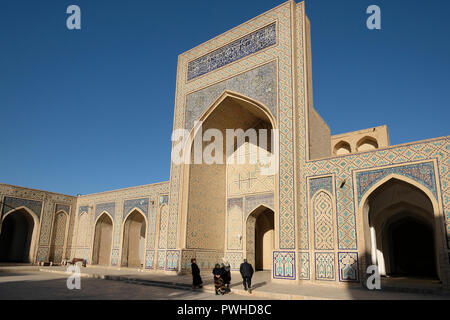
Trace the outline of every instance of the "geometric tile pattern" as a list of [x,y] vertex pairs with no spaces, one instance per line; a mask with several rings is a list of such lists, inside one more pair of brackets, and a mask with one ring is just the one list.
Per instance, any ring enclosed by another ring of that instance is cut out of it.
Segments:
[[165,261],[166,255],[165,250],[158,250],[158,261],[157,268],[161,270],[164,270],[165,268],[166,259]]
[[300,252],[299,254],[298,252],[299,272],[299,279],[304,280],[309,280],[310,278],[310,256],[309,252]]
[[145,268],[148,269],[153,269],[154,267],[154,263],[155,251],[153,250],[147,250],[146,253]]
[[167,250],[166,253],[166,270],[175,271],[179,270],[178,269],[179,264],[180,260],[180,251],[178,250]]
[[195,121],[199,119],[206,110],[227,90],[237,92],[262,103],[267,106],[272,113],[274,117],[277,117],[277,96],[276,91],[277,87],[276,78],[277,63],[273,61],[253,69],[207,87],[189,94],[186,97],[186,104],[184,128],[188,130],[192,129]]
[[339,281],[344,282],[355,281],[359,281],[358,268],[358,254],[355,252],[338,252],[339,275]]
[[333,252],[316,252],[315,255],[315,271],[316,275],[315,276],[316,280],[335,280],[335,260],[334,262],[335,257]]
[[[175,99],[174,130],[183,128],[185,121],[185,101],[187,94],[200,90],[272,61],[277,60],[278,96],[278,127],[280,131],[280,140],[279,179],[278,183],[279,191],[279,248],[284,249],[295,248],[295,218],[291,213],[295,211],[294,204],[294,168],[293,129],[292,64],[290,16],[292,3],[287,2],[263,14],[250,21],[188,51],[179,56],[177,75],[177,87]],[[253,53],[249,59],[241,59],[187,82],[186,79],[188,62],[194,60],[222,47],[276,21],[277,37],[277,44],[260,51]],[[171,163],[171,174],[169,204],[170,209],[169,220],[168,248],[175,248],[176,244],[180,194],[181,188],[181,165]]]
[[137,199],[125,200],[124,202],[123,219],[134,207],[141,209],[143,213],[147,216],[148,214],[149,203],[149,199],[148,198],[144,198],[142,199]]
[[400,166],[376,169],[356,173],[356,178],[358,194],[358,204],[362,197],[367,190],[379,180],[391,174],[398,174],[412,179],[420,183],[430,190],[434,195],[437,200],[437,195],[434,171],[434,166],[432,162],[425,162],[422,163]]
[[101,213],[105,211],[110,214],[114,221],[115,213],[115,202],[111,202],[109,203],[101,203],[96,205],[95,210],[95,215],[94,219],[98,219],[97,218]]
[[113,250],[112,248],[111,259],[111,265],[114,266],[118,266],[119,254],[119,248],[114,248]]
[[251,54],[276,44],[276,24],[274,23],[270,25],[249,34],[235,41],[193,61],[189,62],[188,67],[187,80],[191,80],[202,75],[226,65]]
[[238,236],[243,234],[243,198],[232,198],[227,200],[227,249],[236,249],[234,250],[242,249],[242,241]]
[[321,191],[315,195],[313,199],[314,225],[315,250],[330,250],[334,249],[334,235],[333,212],[333,207],[332,200],[330,195],[324,191]]
[[296,279],[295,272],[295,252],[281,251],[273,251],[273,278],[278,279],[283,279],[294,280]]
[[39,219],[41,215],[42,205],[42,201],[37,201],[33,200],[25,199],[11,197],[5,196],[4,199],[3,203],[2,216],[8,212],[14,209],[22,206],[26,207],[32,211],[36,214]]
[[160,209],[160,220],[158,248],[163,249],[167,248],[167,239],[168,223],[168,219],[169,209],[167,205],[163,205]]
[[318,190],[322,189],[327,191],[331,194],[333,194],[333,192],[332,177],[321,177],[323,178],[318,178],[310,179],[309,181],[310,195],[310,200]]
[[243,261],[243,253],[241,252],[227,252],[225,256],[230,264],[231,270],[235,270],[235,271],[240,269],[240,265]]

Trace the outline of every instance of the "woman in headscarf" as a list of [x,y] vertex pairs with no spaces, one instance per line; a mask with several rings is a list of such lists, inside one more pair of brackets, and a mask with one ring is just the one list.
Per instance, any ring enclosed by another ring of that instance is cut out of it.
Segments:
[[191,265],[193,280],[193,288],[198,288],[202,287],[202,283],[203,283],[202,279],[200,275],[200,270],[197,264],[196,263],[196,259],[194,258],[192,259],[191,260]]
[[227,257],[223,257],[222,260],[223,276],[223,280],[226,288],[226,292],[230,292],[231,273],[231,269],[229,261],[225,258]]
[[222,268],[221,267],[219,263],[218,262],[215,266],[215,267],[213,270],[214,279],[215,291],[216,295],[219,295],[219,293],[223,295],[225,294],[225,287],[223,279],[224,269]]

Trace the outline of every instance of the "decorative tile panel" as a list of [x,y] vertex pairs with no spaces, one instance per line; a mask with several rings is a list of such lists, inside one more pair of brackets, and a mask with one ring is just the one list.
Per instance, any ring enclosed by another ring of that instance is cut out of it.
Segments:
[[298,252],[299,272],[299,279],[302,280],[309,280],[310,278],[310,256],[309,252],[300,252],[299,254]]
[[239,235],[243,236],[243,198],[233,198],[227,200],[227,249],[242,249],[242,240],[238,237]]
[[94,220],[97,219],[98,216],[105,211],[109,213],[112,217],[114,220],[115,216],[115,202],[112,202],[108,203],[101,203],[96,205],[95,210],[95,215]]
[[273,278],[278,279],[283,279],[294,280],[296,279],[295,260],[295,252],[279,251],[273,251]]
[[274,195],[272,194],[260,194],[258,195],[246,196],[245,199],[245,219],[251,214],[253,210],[257,208],[258,206],[263,205],[273,210],[274,210]]
[[314,196],[316,192],[322,189],[325,190],[331,194],[333,194],[333,188],[332,177],[323,177],[319,178],[313,178],[309,180],[310,200]]
[[432,192],[437,200],[437,193],[434,172],[434,166],[432,162],[421,163],[401,166],[390,167],[358,172],[357,171],[356,176],[358,195],[358,204],[366,191],[378,181],[391,174],[396,174],[410,178],[422,184]]
[[166,270],[174,271],[178,271],[178,268],[180,260],[180,251],[178,250],[167,250],[166,253]]
[[148,218],[149,199],[147,198],[143,198],[141,199],[137,199],[125,200],[124,203],[123,218],[134,208],[139,208]]
[[243,261],[244,257],[242,252],[227,252],[225,256],[226,256],[226,258],[230,264],[231,270],[237,271],[240,270],[240,266]]
[[338,252],[339,274],[339,281],[344,282],[355,281],[355,282],[359,281],[358,262],[358,254],[355,252]]
[[23,206],[29,209],[34,213],[36,214],[39,219],[41,217],[42,205],[43,205],[42,201],[31,200],[27,199],[17,198],[6,196],[5,196],[3,201],[2,216],[12,210],[20,207]]
[[313,211],[314,226],[314,230],[315,250],[330,250],[334,249],[334,229],[333,208],[332,199],[329,194],[323,191],[321,191],[314,196],[312,205]]
[[271,111],[273,117],[277,118],[277,85],[276,81],[277,63],[274,61],[271,62],[208,87],[191,93],[186,96],[185,124],[184,128],[188,130],[192,129],[195,121],[199,120],[205,111],[227,90],[240,93],[246,96],[262,103]]
[[70,214],[70,205],[60,204],[56,204],[55,209],[55,213],[61,211],[63,211],[67,213],[68,214]]
[[154,250],[147,250],[146,252],[145,269],[152,269],[154,268],[154,264],[155,252]]
[[315,276],[316,280],[328,280],[330,281],[335,280],[335,257],[333,252],[325,253],[320,252],[316,252],[315,255]]
[[119,248],[114,248],[113,250],[112,248],[111,259],[111,265],[114,266],[118,266],[119,254],[119,250],[120,252]]
[[218,49],[212,52],[194,60],[188,63],[188,68],[187,79],[191,80],[242,58],[276,44],[276,24],[274,23],[249,34]]

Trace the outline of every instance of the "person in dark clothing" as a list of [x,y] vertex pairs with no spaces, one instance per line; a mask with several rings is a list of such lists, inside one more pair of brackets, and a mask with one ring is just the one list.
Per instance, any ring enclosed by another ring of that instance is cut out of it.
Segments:
[[192,259],[191,260],[191,265],[193,280],[193,288],[201,288],[203,283],[202,279],[200,275],[200,270],[197,264],[196,263],[196,259],[194,258]]
[[244,259],[244,261],[240,266],[240,272],[243,279],[243,285],[245,290],[248,290],[249,293],[251,293],[251,279],[253,275],[254,271],[254,270],[251,264],[247,262],[247,259]]
[[224,273],[224,269],[217,263],[214,268],[213,271],[214,278],[215,292],[217,296],[220,292],[220,294],[224,295],[226,290],[225,291],[225,286],[223,278]]
[[230,292],[231,272],[231,267],[227,259],[225,258],[223,258],[222,266],[223,270],[223,278],[226,289],[226,292]]

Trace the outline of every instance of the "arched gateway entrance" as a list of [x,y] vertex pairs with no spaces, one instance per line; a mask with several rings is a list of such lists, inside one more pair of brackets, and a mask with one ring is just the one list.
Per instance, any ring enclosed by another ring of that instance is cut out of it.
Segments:
[[274,246],[274,212],[270,209],[264,206],[259,206],[248,216],[246,226],[246,256],[248,260],[255,268],[255,270],[271,270],[272,264],[272,254]]
[[[185,237],[181,246],[188,249],[195,249],[196,253],[204,252],[201,256],[206,258],[201,262],[212,266],[221,259],[226,251],[236,250],[244,256],[248,254],[248,260],[258,269],[271,269],[271,259],[273,243],[274,213],[271,209],[264,207],[251,213],[247,207],[274,201],[276,191],[275,184],[278,166],[276,160],[278,139],[275,120],[268,108],[253,100],[236,93],[225,91],[201,116],[194,114],[199,121],[190,131],[190,136],[183,151],[184,161],[182,168],[182,225]],[[246,224],[254,225],[247,238],[251,240],[252,246],[248,245],[249,253],[245,252],[246,238]],[[205,155],[213,156],[207,159]],[[250,217],[247,224],[247,218],[250,213]],[[198,149],[204,152],[197,153]]]
[[439,277],[438,256],[440,232],[439,225],[435,218],[433,205],[428,195],[412,184],[396,178],[391,178],[383,183],[370,193],[365,202],[363,210],[365,225],[364,229],[368,260],[372,264],[378,265],[381,276],[435,279]]
[[32,258],[34,249],[34,239],[36,235],[37,217],[24,208],[14,210],[6,214],[3,218],[0,233],[0,262],[18,262],[27,263],[32,262]]
[[121,265],[127,267],[142,267],[144,263],[146,230],[146,219],[142,212],[136,209],[134,209],[126,218],[123,227],[122,254]]

